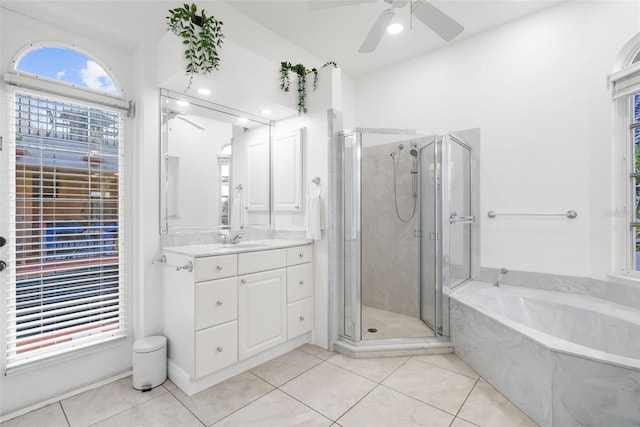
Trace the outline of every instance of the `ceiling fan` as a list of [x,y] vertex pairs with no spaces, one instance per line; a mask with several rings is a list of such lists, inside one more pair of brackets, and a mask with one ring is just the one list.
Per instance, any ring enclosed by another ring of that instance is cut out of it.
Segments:
[[190,120],[183,117],[184,113],[180,113],[173,111],[168,111],[164,116],[162,122],[162,124],[164,124],[175,118],[176,118],[185,122],[201,130],[205,130],[205,128]]
[[[424,0],[383,0],[391,6],[382,12],[377,19],[361,45],[359,49],[359,53],[369,53],[374,51],[394,18],[396,9],[404,8],[409,4],[411,14],[446,41],[450,41],[460,34],[465,28],[432,4]],[[365,3],[373,3],[379,0],[345,0],[337,1],[328,0],[324,1],[310,1],[310,10],[318,10],[342,6]]]

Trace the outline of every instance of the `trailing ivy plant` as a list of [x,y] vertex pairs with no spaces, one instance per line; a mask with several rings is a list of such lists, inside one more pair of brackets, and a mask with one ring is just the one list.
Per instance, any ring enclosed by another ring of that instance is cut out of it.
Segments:
[[[318,78],[318,69],[316,68],[307,69],[303,64],[298,64],[294,65],[289,62],[281,62],[280,74],[281,78],[281,83],[280,88],[285,92],[289,92],[290,84],[290,73],[292,72],[297,75],[298,83],[297,89],[298,95],[298,111],[299,115],[305,114],[307,112],[306,103],[306,75],[313,73],[313,91],[317,90]],[[333,61],[328,61],[320,67],[321,69],[331,65],[335,68],[337,68],[337,64]]]
[[167,19],[168,28],[175,34],[182,38],[182,42],[186,47],[183,53],[188,62],[186,72],[189,76],[189,82],[185,91],[190,88],[195,74],[207,74],[215,69],[219,69],[220,58],[217,51],[222,45],[224,37],[222,30],[223,22],[218,20],[213,16],[208,16],[203,8],[200,12],[195,3],[189,4],[185,3],[182,7],[169,10],[169,15]]

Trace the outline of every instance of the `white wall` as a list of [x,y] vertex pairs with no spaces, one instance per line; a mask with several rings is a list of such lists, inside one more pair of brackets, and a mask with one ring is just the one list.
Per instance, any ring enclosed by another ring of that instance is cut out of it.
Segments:
[[[5,414],[130,370],[131,365],[132,333],[129,338],[86,351],[80,351],[71,356],[44,362],[5,376],[4,351],[1,356],[0,415]],[[133,94],[132,67],[132,56],[130,52],[115,48],[85,35],[80,36],[67,29],[58,28],[2,8],[1,18],[0,73],[11,69],[11,60],[18,51],[30,43],[44,41],[73,43],[82,51],[88,53],[110,68],[110,72],[122,87],[128,100]],[[124,265],[125,283],[129,291],[127,296],[132,297],[132,279],[135,260],[133,222],[133,205],[126,202],[123,250],[130,255]],[[130,200],[135,189],[132,177],[133,164],[136,160],[133,145],[136,128],[135,121],[125,120],[125,192],[125,197]],[[1,130],[4,140],[9,141],[7,130],[6,85],[0,85],[0,101],[2,105]],[[5,328],[4,304],[0,324],[2,338],[0,342],[4,342]],[[6,224],[7,207],[4,203],[0,223]],[[3,160],[3,186],[6,182],[6,156]],[[0,224],[0,233],[6,236],[6,231]],[[133,322],[128,325],[131,332]]]
[[[569,2],[468,39],[450,43],[447,47],[357,79],[355,108],[357,127],[389,127],[452,130],[481,127],[481,225],[482,235],[481,266],[486,267],[507,267],[511,269],[583,276],[600,276],[610,271],[610,254],[611,130],[611,105],[606,78],[620,49],[638,31],[640,21],[639,2]],[[577,210],[579,218],[501,217],[491,220],[486,217],[487,211],[508,212],[562,212],[571,209]]]
[[170,218],[168,222],[170,227],[176,229],[194,227],[201,227],[208,229],[219,224],[219,169],[217,156],[222,146],[230,143],[232,135],[232,125],[197,115],[189,115],[182,117],[205,129],[200,129],[178,117],[171,119],[168,128],[168,155],[177,157],[179,174],[178,179],[179,187],[177,197],[177,218]]

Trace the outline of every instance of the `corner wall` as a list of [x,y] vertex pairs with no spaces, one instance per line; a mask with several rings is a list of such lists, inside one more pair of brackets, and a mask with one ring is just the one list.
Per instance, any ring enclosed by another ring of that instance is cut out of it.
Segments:
[[[610,197],[612,182],[611,102],[606,80],[620,49],[640,28],[639,2],[568,2],[465,40],[454,42],[439,50],[357,79],[355,108],[357,127],[430,128],[445,131],[477,127],[482,131],[481,186],[481,265],[487,267],[506,267],[519,270],[597,277],[607,274],[611,267]],[[507,217],[487,218],[487,212],[563,212],[571,209],[578,211],[578,218]]]

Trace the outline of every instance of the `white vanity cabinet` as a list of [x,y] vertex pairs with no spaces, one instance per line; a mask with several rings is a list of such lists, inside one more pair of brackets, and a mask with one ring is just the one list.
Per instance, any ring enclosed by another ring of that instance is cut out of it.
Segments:
[[199,378],[236,363],[238,359],[237,340],[238,323],[237,296],[237,256],[235,254],[212,257],[194,258],[194,323],[195,337],[194,350],[195,378]]
[[[263,353],[312,330],[313,312],[312,292],[313,286],[312,245],[305,245],[265,250],[214,255],[203,255],[165,251],[166,263],[174,266],[164,269],[164,318],[163,333],[168,337],[169,374],[174,373],[176,385],[187,388],[201,380],[208,381],[226,368],[233,369],[236,364],[254,365],[252,357],[257,361],[265,357]],[[194,271],[176,270],[175,266],[185,266],[191,261]]]
[[312,246],[302,246],[292,247],[287,249],[287,323],[288,339],[291,339],[310,331],[313,326],[313,272],[311,260],[312,260]]

